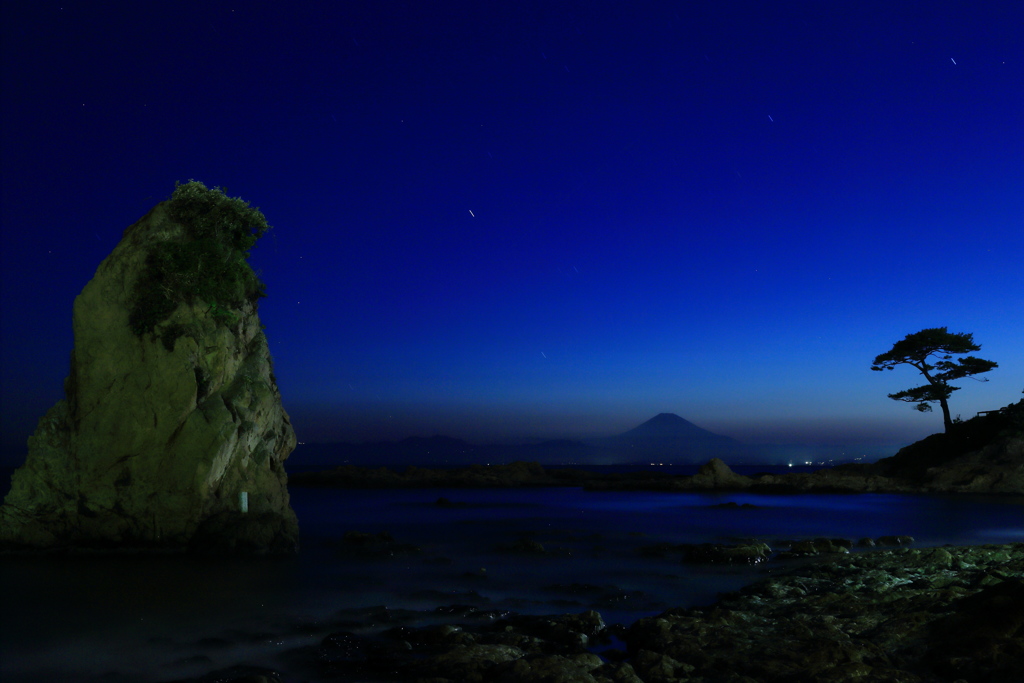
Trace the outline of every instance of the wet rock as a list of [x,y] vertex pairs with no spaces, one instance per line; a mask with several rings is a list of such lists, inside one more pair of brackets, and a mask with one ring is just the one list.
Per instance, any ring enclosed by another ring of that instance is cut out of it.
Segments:
[[431,657],[420,666],[421,675],[432,675],[439,681],[463,681],[467,683],[484,683],[495,680],[494,669],[498,664],[519,659],[526,654],[518,648],[506,645],[492,644],[475,644],[473,645],[458,645],[443,653]]
[[947,677],[971,680],[1012,681],[1024,671],[1024,578],[1010,577],[960,600],[954,606],[955,611],[932,625],[933,640],[924,658]]
[[912,544],[914,540],[913,536],[904,535],[899,536],[887,536],[879,537],[875,542],[877,546],[903,546]]
[[724,564],[742,564],[751,565],[760,563],[768,560],[771,554],[771,549],[766,543],[755,543],[731,545],[706,543],[702,544],[685,544],[681,546],[683,550],[683,561],[691,563]]
[[414,628],[403,626],[388,630],[381,634],[384,638],[406,644],[410,647],[425,648],[436,650],[442,646],[469,645],[476,643],[475,637],[461,626],[453,624],[434,624],[418,628]]
[[502,680],[543,683],[598,683],[592,672],[603,665],[603,661],[596,655],[588,653],[581,653],[572,656],[558,655],[546,655],[530,656],[515,660],[509,664],[497,668]]
[[838,539],[818,538],[816,539],[791,542],[789,551],[779,554],[780,559],[787,559],[797,557],[805,557],[831,553],[848,553],[852,546],[852,542],[846,539]]
[[694,671],[695,667],[678,661],[667,655],[647,650],[639,650],[633,660],[633,667],[645,683],[673,683],[687,678],[688,674]]
[[623,662],[618,662],[614,663],[607,663],[593,673],[600,683],[644,683],[644,681],[639,677],[631,664]]
[[581,651],[587,648],[606,628],[602,616],[596,611],[591,610],[575,615],[545,616],[517,615],[497,623],[495,627],[520,634],[543,641],[553,643],[570,651]]

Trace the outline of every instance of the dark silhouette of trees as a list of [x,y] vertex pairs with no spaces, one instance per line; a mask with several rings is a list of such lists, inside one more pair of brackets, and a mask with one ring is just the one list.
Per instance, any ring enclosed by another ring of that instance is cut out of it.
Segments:
[[951,394],[960,387],[949,386],[949,382],[989,371],[999,366],[995,362],[970,356],[953,360],[953,356],[980,350],[980,345],[974,344],[972,333],[949,333],[946,327],[925,329],[907,336],[894,344],[891,350],[876,357],[871,367],[872,371],[893,370],[897,365],[906,364],[917,369],[928,380],[927,384],[888,395],[891,399],[917,404],[916,409],[922,412],[931,412],[931,402],[938,402],[942,408],[945,431],[949,432],[953,425],[947,401]]

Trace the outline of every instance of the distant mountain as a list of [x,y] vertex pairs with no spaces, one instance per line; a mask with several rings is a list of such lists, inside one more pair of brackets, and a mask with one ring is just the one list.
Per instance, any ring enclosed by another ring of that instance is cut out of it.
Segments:
[[399,468],[414,465],[428,467],[452,467],[476,464],[505,464],[517,461],[538,462],[545,465],[634,463],[653,461],[676,464],[701,464],[715,456],[730,462],[748,462],[756,450],[733,439],[707,431],[674,414],[662,413],[633,429],[615,436],[585,442],[565,439],[543,440],[523,440],[518,443],[476,445],[450,436],[410,437],[402,440],[363,443],[303,444],[298,446],[288,462],[288,471],[293,472],[331,468],[344,464]]
[[712,457],[719,457],[728,461],[750,457],[755,450],[727,436],[717,434],[699,427],[679,416],[671,413],[661,413],[640,425],[619,435],[593,441],[593,445],[620,453],[625,460],[634,461],[638,459],[655,459],[676,464],[688,464],[704,462]]
[[640,425],[622,434],[611,438],[634,443],[662,444],[678,442],[680,440],[710,440],[722,443],[728,442],[739,443],[731,438],[716,434],[697,426],[685,419],[672,413],[661,413]]

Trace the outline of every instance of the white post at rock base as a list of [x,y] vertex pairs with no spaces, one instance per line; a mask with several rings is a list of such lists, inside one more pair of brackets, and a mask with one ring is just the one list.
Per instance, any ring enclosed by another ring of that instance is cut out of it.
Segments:
[[242,513],[248,513],[248,493],[245,491],[241,491],[239,497],[240,509]]

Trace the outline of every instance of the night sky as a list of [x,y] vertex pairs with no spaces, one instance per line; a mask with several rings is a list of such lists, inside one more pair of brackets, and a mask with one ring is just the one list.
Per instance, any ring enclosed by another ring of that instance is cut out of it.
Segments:
[[478,442],[524,437],[590,437],[622,432],[663,411],[749,443],[901,445],[942,429],[940,412],[923,415],[885,395],[921,383],[912,368],[872,374],[870,362],[907,334],[931,326],[973,333],[984,357],[1001,364],[984,384],[965,379],[949,404],[963,418],[1021,399],[1024,368],[1024,2],[532,2],[3,2],[1,429],[6,453],[19,460],[37,420],[60,397],[72,346],[71,303],[128,226],[173,192],[175,181],[199,180],[259,205],[274,228],[252,252],[270,295],[260,303],[281,391],[301,441],[392,439],[441,433]]

